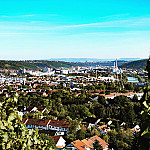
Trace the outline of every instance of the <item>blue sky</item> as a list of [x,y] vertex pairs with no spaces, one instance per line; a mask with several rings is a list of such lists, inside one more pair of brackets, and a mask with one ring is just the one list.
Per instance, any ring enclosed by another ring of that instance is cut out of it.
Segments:
[[1,51],[0,59],[41,59],[57,58],[78,57],[98,58],[103,59],[112,58],[139,57],[143,58],[148,57],[150,49],[150,0],[138,0],[134,1],[128,0],[123,1],[117,0],[0,0],[0,53]]

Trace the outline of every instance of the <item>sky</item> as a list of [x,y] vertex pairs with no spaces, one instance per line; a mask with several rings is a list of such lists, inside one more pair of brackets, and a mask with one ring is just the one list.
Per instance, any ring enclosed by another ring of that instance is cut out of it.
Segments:
[[129,0],[0,0],[0,59],[15,60],[40,59],[61,58],[97,58],[101,59],[124,58],[147,58],[150,52],[150,0],[137,0],[133,1]]

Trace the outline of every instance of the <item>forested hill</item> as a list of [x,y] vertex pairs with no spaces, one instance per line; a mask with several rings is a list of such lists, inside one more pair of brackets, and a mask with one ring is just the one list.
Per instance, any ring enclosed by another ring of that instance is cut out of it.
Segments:
[[146,65],[147,59],[142,59],[144,60],[140,60],[129,62],[128,62],[120,66],[122,68],[127,68],[130,69],[128,68],[133,69],[144,69]]
[[[62,67],[69,68],[73,66],[85,66],[83,67],[91,66],[95,67],[96,66],[112,66],[114,65],[114,61],[95,62],[72,62],[56,61],[39,60],[17,61],[12,61],[0,60],[0,69],[15,69],[17,70],[22,68],[23,70],[23,68],[31,70],[37,70],[41,69],[45,67],[51,67],[55,68]],[[118,61],[118,66],[119,66],[125,63],[127,61]]]
[[72,66],[75,66],[75,63],[62,62],[56,61],[36,61],[38,60],[30,61],[8,61],[0,60],[0,68],[3,69],[15,69],[17,70],[22,68],[34,70],[38,70],[43,68],[46,67],[64,67],[68,68]]

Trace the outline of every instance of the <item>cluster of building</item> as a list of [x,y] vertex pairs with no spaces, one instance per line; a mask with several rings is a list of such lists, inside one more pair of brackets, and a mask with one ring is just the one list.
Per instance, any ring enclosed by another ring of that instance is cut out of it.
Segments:
[[108,148],[108,143],[107,143],[102,139],[96,135],[97,136],[90,137],[86,139],[81,140],[77,140],[70,143],[71,144],[66,145],[66,142],[64,138],[63,137],[65,134],[69,132],[70,123],[65,121],[54,120],[44,119],[33,119],[23,118],[22,120],[24,124],[25,124],[28,129],[39,129],[39,134],[43,133],[48,135],[52,137],[53,138],[57,148],[58,149],[64,148],[68,150],[94,150],[94,146],[93,145],[95,142],[97,140],[104,150],[107,150]]
[[[94,150],[94,144],[97,140],[98,142],[98,143],[104,150],[108,150],[108,146],[109,144],[102,139],[96,135],[92,137],[87,138],[82,140],[76,140],[66,145],[66,142],[64,138],[63,137],[64,135],[69,134],[70,127],[71,123],[69,122],[64,121],[60,120],[40,119],[33,119],[23,118],[22,120],[28,129],[38,129],[39,134],[43,134],[41,133],[48,135],[53,138],[56,145],[57,149],[61,149],[64,148],[67,150]],[[98,119],[91,117],[89,117],[84,120],[83,120],[82,124],[84,124],[86,126],[85,124],[87,124],[87,128],[96,127],[96,129],[104,135],[111,131],[111,130],[110,126],[112,122],[110,119],[106,125],[98,125],[98,124],[100,121],[100,119]],[[131,132],[134,134],[140,132],[140,128],[137,124],[135,127],[131,129]],[[126,124],[124,122],[119,126],[121,126],[120,129],[124,131],[125,134],[128,134],[127,133],[122,126]]]
[[28,129],[33,129],[37,130],[35,129],[44,130],[53,130],[57,131],[58,134],[56,135],[60,134],[61,135],[65,135],[65,133],[69,131],[70,123],[65,121],[56,120],[44,119],[33,119],[23,118],[22,120],[24,124],[25,124]]
[[[95,68],[87,67],[73,67],[69,69],[63,69],[43,68],[43,71],[36,71],[21,69],[18,71],[12,71],[8,77],[3,74],[0,75],[0,96],[10,97],[13,95],[17,96],[21,93],[23,93],[25,97],[27,95],[37,94],[46,97],[50,95],[57,90],[52,88],[52,86],[56,87],[61,85],[66,91],[74,93],[77,97],[81,92],[80,85],[85,86],[97,84],[99,82],[112,82],[119,81],[116,75],[121,74],[124,72],[128,73],[132,73],[136,70],[128,70],[124,69],[124,70],[118,68],[117,63],[117,59],[113,67],[101,67],[99,66]],[[99,137],[97,136],[90,137],[87,139],[80,140],[76,140],[67,145],[63,137],[65,134],[69,134],[71,123],[61,120],[57,118],[53,119],[44,119],[42,115],[40,119],[35,119],[23,118],[22,120],[28,129],[39,129],[39,134],[43,133],[48,135],[52,137],[56,145],[57,149],[61,149],[64,148],[68,150],[94,150],[94,144],[96,140],[100,144],[104,150],[108,150],[108,143],[107,143]],[[99,95],[106,97],[106,104],[108,99],[113,99],[117,96],[123,95],[128,97],[132,99],[136,94],[139,101],[143,95],[143,93],[136,93],[132,92],[126,93],[118,93],[102,94],[103,90],[97,90],[97,93],[93,90],[88,90],[85,92],[91,92],[92,96],[92,100],[97,100]],[[111,119],[107,124],[102,125],[98,125],[100,119],[89,117],[81,122],[85,127],[90,128],[96,126],[96,129],[104,135],[112,129],[108,126],[112,123]],[[46,107],[42,106],[37,107],[39,106],[27,107],[22,106],[18,108],[18,115],[22,116],[27,113],[34,113],[38,111],[42,113],[42,114],[47,111]],[[137,124],[136,126],[130,130],[134,134],[140,132],[140,128]],[[97,77],[97,72],[106,73],[106,69],[110,74],[108,77],[102,76]],[[46,84],[49,89],[42,91],[44,90],[40,87]],[[95,72],[96,76],[90,76],[89,72]],[[8,86],[12,88],[8,90]]]

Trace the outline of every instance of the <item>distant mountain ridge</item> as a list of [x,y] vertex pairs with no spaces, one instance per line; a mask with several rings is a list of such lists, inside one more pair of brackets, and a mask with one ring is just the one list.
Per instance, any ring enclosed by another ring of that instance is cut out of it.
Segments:
[[[34,60],[20,61],[16,61],[0,60],[0,69],[14,69],[16,70],[24,68],[26,69],[33,70],[40,70],[44,68],[45,67],[52,68],[50,67],[55,68],[63,67],[66,68],[71,68],[72,66],[77,67],[75,66],[88,67],[94,66],[92,67],[101,66],[113,66],[115,61],[116,60],[110,61],[103,61],[95,62],[97,61],[89,62],[73,62],[57,61],[39,60]],[[143,59],[145,60],[131,61],[118,60],[118,66],[122,68],[132,68],[136,69],[143,68],[146,66],[146,60],[148,59]]]
[[[71,68],[72,66],[77,67],[75,66],[87,67],[87,66],[89,67],[94,66],[92,67],[101,66],[112,66],[114,65],[114,61],[92,62],[72,62],[56,61],[39,60],[17,61],[12,61],[4,60],[0,60],[0,69],[14,69],[16,70],[24,68],[26,69],[33,70],[40,70],[45,67],[52,68],[50,67],[55,68],[62,67],[67,68]],[[118,61],[118,66],[122,65],[123,64],[127,62],[125,61]]]
[[[52,61],[57,61],[72,62],[104,62],[109,61],[113,61],[116,59],[105,59],[91,58],[51,58],[47,60]],[[120,58],[117,60],[124,61],[130,61],[139,60],[142,58]]]
[[68,68],[74,66],[75,66],[75,64],[66,62],[46,61],[33,60],[29,61],[30,60],[26,61],[10,61],[0,60],[0,68],[3,69],[13,69],[17,70],[23,68],[31,70],[39,70],[45,67],[51,68],[51,67],[55,68],[60,67],[64,67]]

